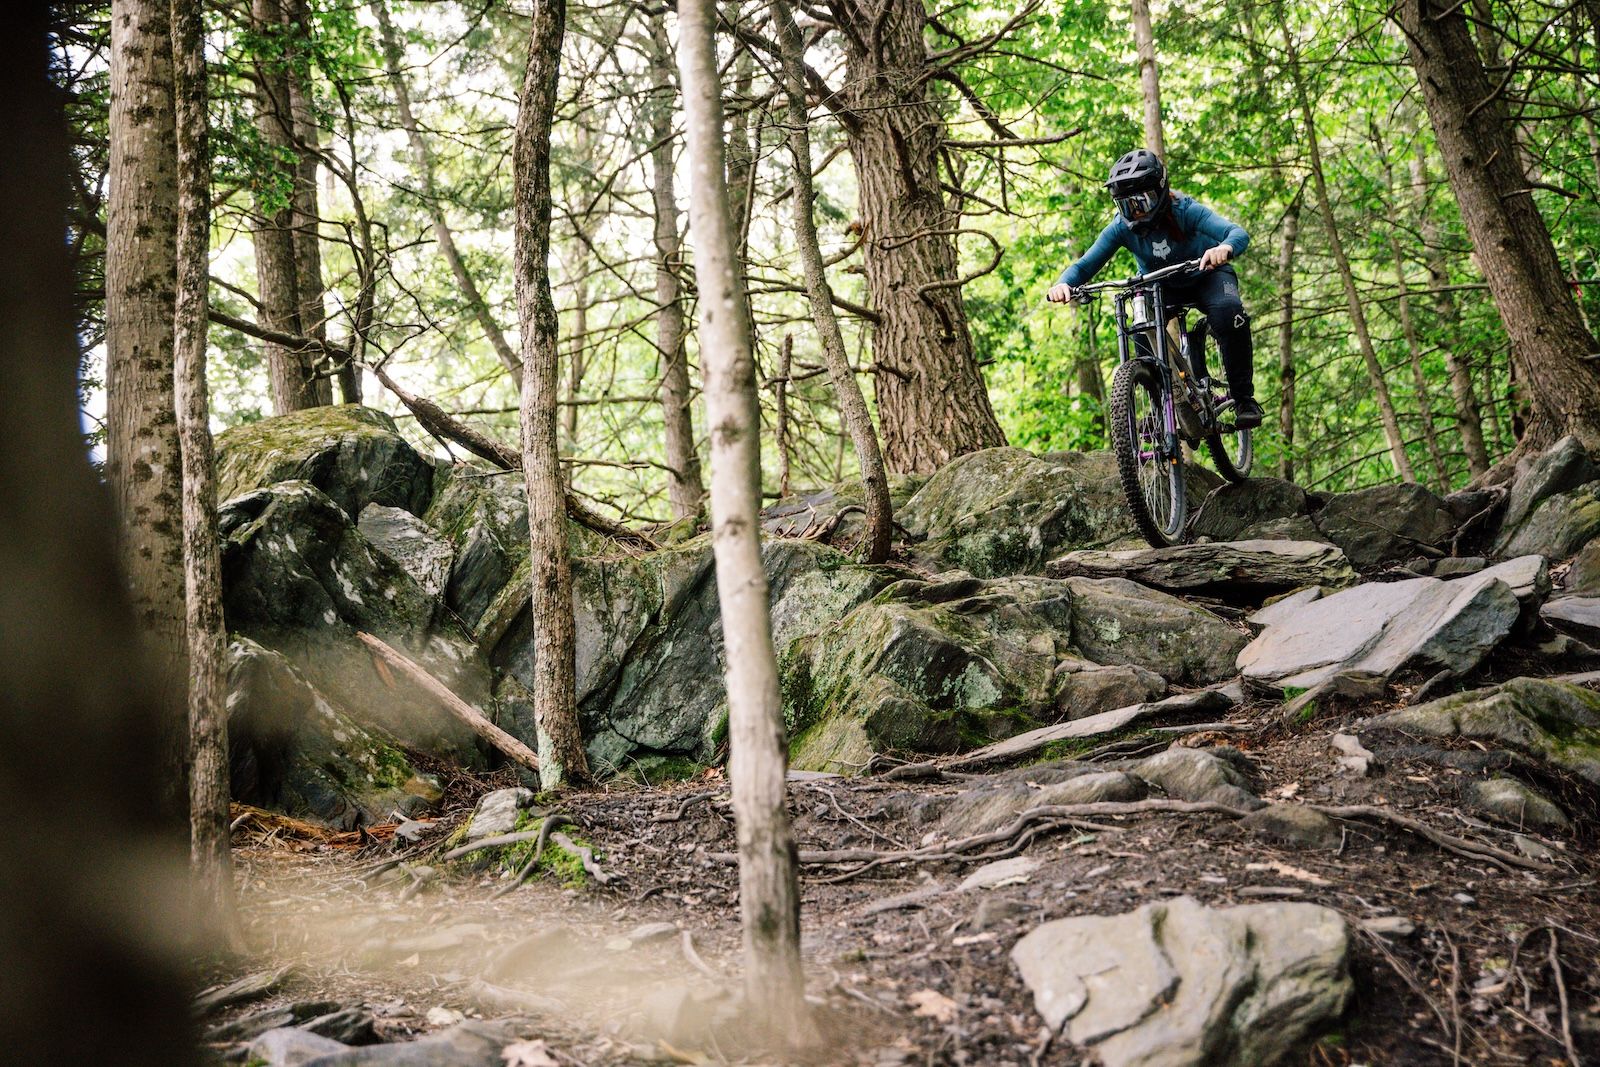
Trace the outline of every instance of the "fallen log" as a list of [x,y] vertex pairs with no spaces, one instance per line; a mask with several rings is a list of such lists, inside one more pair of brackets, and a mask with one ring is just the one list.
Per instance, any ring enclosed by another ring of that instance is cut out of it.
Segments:
[[[458,444],[473,454],[507,471],[522,470],[522,457],[520,453],[459,421],[432,400],[411,393],[393,381],[381,367],[371,366],[373,372],[384,386],[410,411],[423,429],[435,436]],[[564,496],[567,516],[584,527],[609,538],[646,550],[654,550],[659,546],[645,535],[598,515],[569,492]]]
[[540,769],[538,757],[526,744],[501,729],[464,701],[420,665],[378,638],[365,632],[358,632],[356,636],[383,662],[405,675],[439,701],[443,707],[506,756],[528,769],[536,772]]

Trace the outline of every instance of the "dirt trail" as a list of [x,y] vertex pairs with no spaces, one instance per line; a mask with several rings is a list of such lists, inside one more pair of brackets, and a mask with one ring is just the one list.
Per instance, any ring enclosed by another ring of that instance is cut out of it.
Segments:
[[[1017,883],[960,891],[974,863],[885,864],[854,877],[840,877],[861,862],[806,865],[802,916],[811,990],[834,1037],[815,1061],[848,1064],[1014,1064],[1083,1062],[1075,1049],[1049,1039],[1007,954],[1019,937],[1045,921],[1072,915],[1117,913],[1181,892],[1213,906],[1298,899],[1334,907],[1352,921],[1356,999],[1341,1029],[1304,1051],[1305,1063],[1453,1064],[1561,1063],[1568,1033],[1579,1056],[1600,1054],[1600,900],[1591,866],[1593,824],[1555,852],[1550,872],[1536,873],[1452,854],[1392,826],[1348,820],[1336,852],[1282,849],[1224,816],[1160,812],[1095,818],[1098,828],[1041,833],[1021,852],[1041,864]],[[561,1063],[744,1062],[734,1038],[739,942],[733,828],[723,783],[715,777],[662,789],[623,787],[561,803],[614,882],[565,888],[547,872],[499,898],[503,872],[446,867],[418,886],[408,874],[374,880],[373,867],[393,854],[391,842],[353,851],[308,843],[289,849],[286,835],[238,848],[254,968],[299,965],[267,1004],[309,999],[369,1006],[386,1041],[438,1029],[463,1014],[503,1015],[530,1008],[524,1035],[543,1039]],[[1335,732],[1376,707],[1285,727],[1275,706],[1236,710],[1233,732],[1184,736],[1186,747],[1233,745],[1250,761],[1252,790],[1263,798],[1390,807],[1445,833],[1511,850],[1513,837],[1456,809],[1454,769],[1399,758],[1367,778],[1341,774],[1328,743]],[[792,805],[802,851],[912,849],[940,831],[926,816],[938,801],[989,779],[973,776],[928,784],[834,778],[794,783]],[[424,863],[469,811],[473,794],[506,780],[459,782],[439,827],[407,852],[409,868]],[[1168,738],[1124,743],[1118,757],[1166,747]],[[1364,923],[1400,925],[1415,926],[1410,934],[1370,933]],[[236,1007],[211,1023],[261,1009],[259,1002]],[[1552,937],[1561,963],[1561,983],[1550,965]]]

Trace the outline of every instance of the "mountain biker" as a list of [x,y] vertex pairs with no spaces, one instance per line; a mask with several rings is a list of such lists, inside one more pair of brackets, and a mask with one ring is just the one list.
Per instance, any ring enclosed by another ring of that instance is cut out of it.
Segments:
[[1089,282],[1121,246],[1131,250],[1142,274],[1187,260],[1201,259],[1202,273],[1161,282],[1168,307],[1184,304],[1200,309],[1217,341],[1235,408],[1234,424],[1241,429],[1259,426],[1264,414],[1253,393],[1253,344],[1249,317],[1241,302],[1237,276],[1229,261],[1244,252],[1250,240],[1245,230],[1189,197],[1171,191],[1165,166],[1153,152],[1140,148],[1124,155],[1113,166],[1106,184],[1119,213],[1101,232],[1093,245],[1064,271],[1047,295],[1050,302],[1067,302],[1075,287]]

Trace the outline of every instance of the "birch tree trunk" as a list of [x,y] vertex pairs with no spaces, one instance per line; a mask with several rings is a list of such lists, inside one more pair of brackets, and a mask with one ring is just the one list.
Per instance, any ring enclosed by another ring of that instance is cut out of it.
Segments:
[[730,776],[740,858],[740,901],[746,964],[745,991],[758,1026],[791,1043],[811,1043],[814,1033],[805,1001],[799,942],[797,855],[785,806],[787,753],[769,611],[769,594],[759,546],[760,449],[755,367],[724,177],[724,132],[713,30],[717,15],[711,0],[680,0],[678,59],[683,90],[691,177],[691,230],[695,248],[703,377],[712,445],[711,507],[719,602],[726,649],[726,675],[730,717]]
[[866,511],[865,562],[877,564],[888,558],[892,533],[892,510],[882,453],[863,394],[851,368],[835,312],[812,212],[814,197],[802,38],[787,0],[772,0],[771,8],[781,51],[789,146],[793,158],[792,223],[812,313],[841,414],[851,437],[862,474]]
[[187,729],[182,718],[187,672],[180,446],[174,414],[173,332],[176,278],[177,166],[168,0],[117,0],[112,9],[109,125],[110,155],[106,250],[107,478],[116,505],[118,553],[137,623],[159,679],[161,705],[169,714],[163,723],[161,767],[164,812],[177,819],[187,811]]
[[523,466],[528,498],[532,573],[531,615],[535,642],[534,712],[538,730],[541,786],[546,789],[588,784],[590,775],[577,716],[575,693],[575,626],[564,486],[559,455],[558,426],[560,353],[558,321],[548,274],[551,211],[550,152],[565,16],[565,0],[535,0],[532,9],[528,58],[519,104],[514,144],[515,276],[522,341],[523,385],[521,403]]
[[379,27],[385,71],[394,97],[401,124],[406,133],[423,205],[429,216],[436,243],[475,319],[502,365],[506,368],[515,387],[520,389],[522,384],[521,359],[510,345],[459,252],[436,187],[432,154],[416,120],[402,67],[403,51],[385,0],[373,0],[372,8]]
[[1576,434],[1591,450],[1600,446],[1600,374],[1590,356],[1597,350],[1595,338],[1585,328],[1570,290],[1565,283],[1549,232],[1533,200],[1518,159],[1512,124],[1503,98],[1491,85],[1472,42],[1462,9],[1426,0],[1402,0],[1396,11],[1449,177],[1492,295],[1510,338],[1513,365],[1531,406],[1531,417],[1515,451],[1500,464],[1502,470],[1522,454],[1546,447],[1564,434]]
[[[0,780],[8,784],[0,889],[6,975],[0,1039],[6,1061],[17,1064],[117,1064],[121,1067],[185,1067],[201,1062],[193,1041],[178,923],[184,871],[179,823],[162,807],[172,772],[158,743],[178,706],[158,699],[120,576],[106,488],[89,466],[80,422],[73,296],[76,286],[63,229],[71,167],[62,92],[49,63],[47,24],[58,15],[41,3],[13,8],[0,48],[0,99],[6,100],[6,128],[15,145],[0,170],[0,420],[15,458],[0,469],[0,625]],[[167,5],[118,3],[112,13],[117,192],[114,248],[127,251],[129,199],[140,164],[166,157],[173,138],[170,107],[140,114],[139,105],[159,103],[169,83],[158,77],[171,46],[155,42],[168,25]],[[172,324],[171,281],[166,281],[165,319],[155,307],[162,283],[158,273],[148,315],[130,320],[129,293],[116,293],[118,345],[124,353],[133,322]]]
[[1278,288],[1280,304],[1280,320],[1278,328],[1278,358],[1280,391],[1279,410],[1279,431],[1282,447],[1278,476],[1287,481],[1294,479],[1294,447],[1296,380],[1293,340],[1293,322],[1295,309],[1294,258],[1298,238],[1301,197],[1295,196],[1285,217],[1278,258]]
[[682,253],[674,168],[673,101],[677,95],[672,76],[672,60],[666,34],[664,13],[652,15],[650,70],[651,91],[650,124],[655,246],[656,344],[661,367],[661,392],[668,473],[668,495],[674,521],[692,520],[701,514],[705,492],[693,428],[692,392],[688,370],[680,276]]
[[215,474],[206,379],[210,225],[210,156],[201,5],[179,0],[170,0],[179,203],[176,242],[177,278],[174,330],[174,388],[182,462],[182,520],[189,668],[188,698],[190,851],[195,894],[205,931],[232,945],[238,944],[229,834],[229,758],[226,711],[225,630],[223,616]]
[[1165,161],[1166,154],[1160,96],[1159,77],[1151,13],[1148,0],[1130,0],[1132,19],[1139,65],[1145,139],[1147,148]]
[[1416,481],[1404,444],[1404,439],[1382,369],[1375,352],[1364,310],[1355,286],[1352,270],[1339,234],[1323,171],[1318,134],[1300,66],[1298,53],[1287,20],[1280,20],[1289,69],[1301,115],[1318,206],[1333,257],[1343,285],[1352,326],[1374,393],[1394,470],[1406,483]]

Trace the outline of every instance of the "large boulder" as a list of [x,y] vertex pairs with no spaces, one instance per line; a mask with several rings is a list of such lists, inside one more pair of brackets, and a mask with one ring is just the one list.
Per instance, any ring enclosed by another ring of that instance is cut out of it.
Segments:
[[1571,683],[1535,678],[1517,678],[1497,686],[1454,695],[1368,719],[1361,732],[1394,732],[1415,737],[1471,741],[1520,756],[1549,773],[1572,776],[1594,787],[1600,787],[1600,695]]
[[233,427],[216,437],[217,498],[222,501],[284,481],[303,481],[317,488],[354,520],[373,501],[421,515],[432,496],[434,472],[432,462],[420,454],[400,435],[390,416],[372,409],[352,405],[317,407]]
[[1457,523],[1445,501],[1425,488],[1410,482],[1377,486],[1333,496],[1312,519],[1325,538],[1339,547],[1358,570],[1368,571],[1424,554],[1446,550]]
[[1216,910],[1183,895],[1120,915],[1071,917],[1046,923],[1019,940],[1011,955],[1047,1026],[1091,1051],[1104,1067],[1269,1067],[1284,1060],[1299,1044],[1337,1021],[1353,991],[1348,969],[1349,943],[1345,920],[1333,909],[1305,903],[1254,904]]
[[423,806],[423,799],[406,788],[415,781],[415,770],[403,752],[377,730],[364,727],[318,692],[284,656],[244,637],[235,637],[228,647],[228,719],[231,793],[235,800],[348,829],[360,824],[384,821],[396,808],[408,814]]
[[1571,556],[1600,534],[1600,479],[1571,490],[1548,497],[1534,507],[1525,520],[1513,530],[1503,534],[1497,546],[1501,555],[1541,554],[1553,560]]
[[1282,540],[1257,540],[1177,545],[1165,548],[1073,551],[1047,564],[1049,576],[1122,577],[1164,592],[1213,597],[1237,603],[1259,603],[1269,597],[1306,586],[1336,589],[1355,584],[1358,578],[1341,550],[1326,543]]
[[360,533],[413,577],[426,595],[434,599],[442,598],[455,554],[454,546],[422,520],[404,510],[372,502],[361,512],[358,523]]
[[1571,491],[1600,477],[1600,471],[1580,442],[1575,437],[1567,436],[1546,451],[1523,459],[1518,463],[1500,522],[1500,549],[1503,555],[1521,527],[1538,506],[1553,496]]
[[232,499],[219,510],[225,614],[229,628],[285,654],[309,680],[363,722],[382,728],[409,747],[476,766],[483,764],[475,735],[439,707],[436,700],[407,681],[379,673],[355,635],[359,630],[374,634],[414,658],[471,705],[486,706],[491,686],[488,668],[464,633],[405,569],[372,546],[345,511],[308,482],[287,481]]
[[1253,477],[1241,483],[1225,483],[1211,492],[1192,521],[1191,532],[1196,537],[1222,541],[1246,540],[1264,536],[1262,531],[1272,524],[1302,518],[1312,511],[1314,502],[1300,486],[1282,479],[1267,477]]
[[1326,596],[1300,593],[1259,611],[1248,620],[1263,630],[1238,656],[1238,665],[1248,683],[1268,691],[1307,690],[1345,672],[1388,678],[1403,670],[1465,672],[1478,664],[1512,629],[1523,612],[1516,591],[1504,578],[1521,582],[1527,569],[1525,561],[1515,560],[1450,582],[1428,577],[1389,583],[1367,583]]
[[[1214,615],[1179,600],[1120,579],[1047,579],[1023,577],[983,580],[960,576],[946,581],[899,581],[837,622],[790,647],[783,662],[785,705],[794,739],[791,761],[802,769],[835,770],[857,768],[878,752],[950,753],[1016,734],[1043,722],[1055,722],[1127,705],[1129,695],[1153,696],[1159,683],[1206,684],[1228,676],[1245,637]],[[1126,668],[1114,678],[1094,676],[1107,668]]]
[[[897,520],[914,538],[923,541],[916,553],[937,569],[953,566],[979,577],[1042,573],[1046,561],[1068,550],[1141,543],[1121,489],[1112,452],[1060,452],[1036,456],[1021,449],[1005,447],[964,454],[934,474],[897,513]],[[1197,507],[1219,478],[1202,467],[1188,468],[1191,506]]]
[[[710,537],[703,537],[643,555],[574,560],[574,604],[577,629],[577,696],[590,762],[598,770],[619,770],[641,756],[681,756],[708,762],[722,740],[725,715],[722,634]],[[903,573],[893,569],[862,566],[828,547],[804,540],[768,539],[762,548],[771,599],[774,636],[780,655],[794,640],[828,626]],[[529,603],[531,584],[519,576],[507,584],[480,621],[477,638],[494,665],[525,686],[533,685],[534,650]],[[512,732],[534,743],[534,723],[524,698],[507,702]]]

